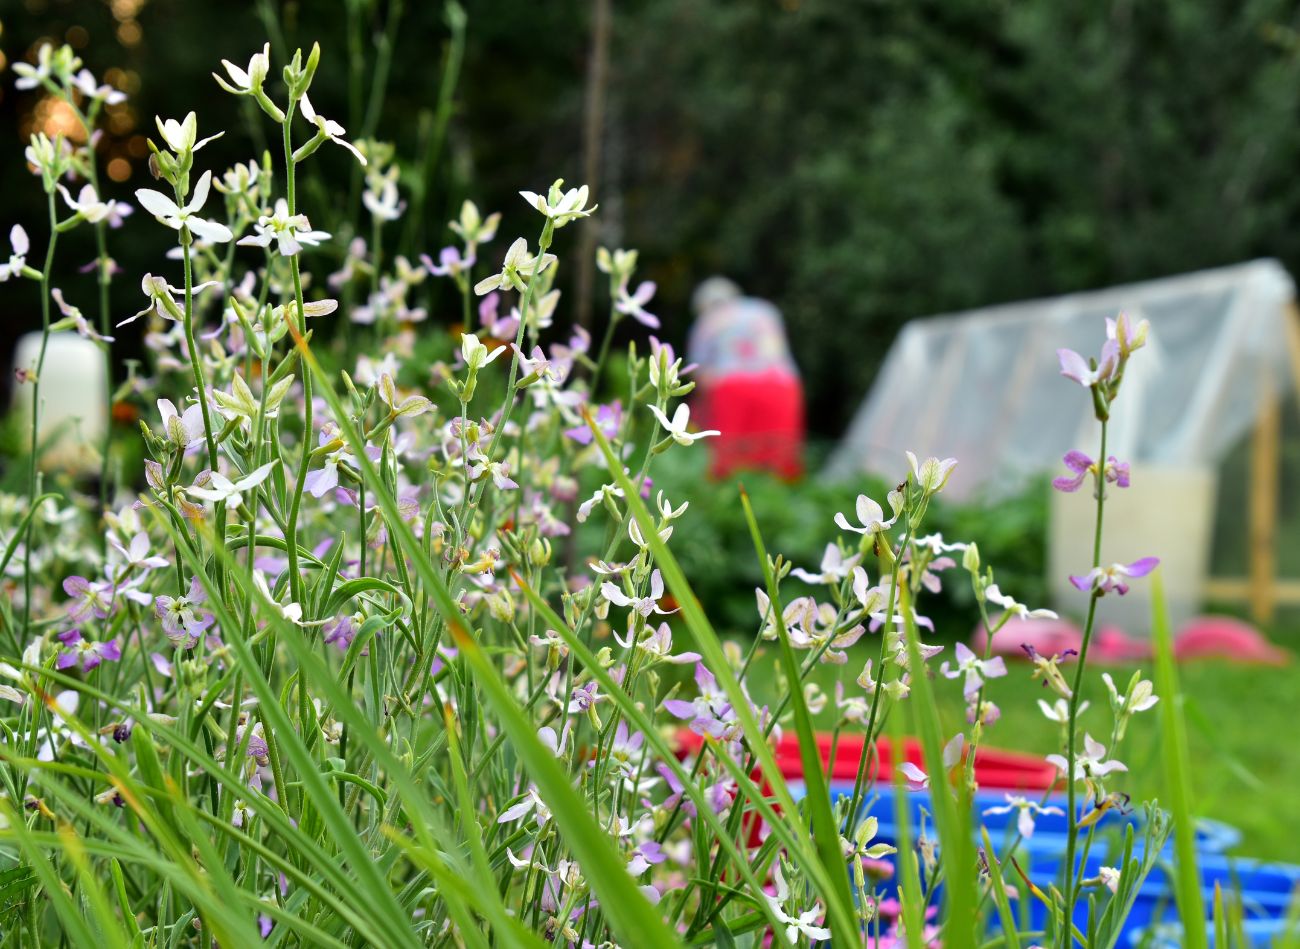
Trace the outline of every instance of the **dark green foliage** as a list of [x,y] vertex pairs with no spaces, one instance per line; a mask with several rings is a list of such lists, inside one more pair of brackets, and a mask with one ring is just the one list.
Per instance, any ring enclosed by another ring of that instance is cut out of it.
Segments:
[[[701,3],[694,0],[643,0],[616,4],[597,226],[605,243],[640,247],[648,275],[658,280],[666,336],[680,340],[689,324],[688,295],[697,279],[719,270],[782,306],[808,383],[813,430],[838,435],[902,322],[914,316],[1161,275],[1271,254],[1300,267],[1297,107],[1300,101],[1293,4],[1277,0],[1200,0],[1196,3],[800,0]],[[449,236],[438,227],[464,192],[506,213],[502,234],[515,234],[526,211],[513,192],[519,183],[582,177],[581,126],[590,5],[471,1],[464,75],[444,159],[454,182],[429,200],[428,251]],[[139,11],[140,44],[119,49],[108,7],[44,1],[5,23],[4,51],[11,60],[78,24],[88,30],[87,64],[98,73],[116,64],[140,75],[133,134],[150,133],[152,115],[199,109],[201,126],[226,125],[237,104],[189,66],[196,54],[245,62],[266,31],[260,9],[278,12],[291,45],[320,40],[327,53],[346,56],[346,7],[361,11],[367,76],[389,7],[383,0],[264,3],[230,8],[156,0]],[[433,111],[446,33],[440,5],[405,2],[379,133],[414,163]],[[8,73],[0,109],[0,173],[6,181],[22,179],[18,124],[32,97],[14,94]],[[137,225],[132,242],[112,249],[129,273],[149,269],[168,235]],[[363,125],[341,75],[318,91],[319,106],[355,131]],[[310,179],[303,188],[313,222],[326,226],[343,199]],[[39,196],[15,188],[6,196],[5,215],[29,223],[38,247]],[[259,142],[229,135],[204,154],[218,166],[253,153]],[[114,291],[122,313],[134,312],[135,288],[119,283]],[[434,299],[434,317],[457,319],[451,294]],[[31,308],[7,322],[6,336],[32,321]],[[120,198],[147,178],[139,161]]]
[[[800,567],[815,571],[820,563],[827,540],[835,534],[831,520],[836,511],[852,512],[857,494],[864,493],[883,501],[888,488],[883,482],[865,479],[837,484],[808,479],[796,486],[754,471],[718,483],[704,478],[704,453],[669,453],[658,461],[655,489],[662,489],[673,502],[690,499],[690,514],[676,523],[673,546],[691,583],[722,631],[752,634],[759,622],[754,590],[763,584],[761,565],[754,558],[739,497],[741,483],[749,494],[755,511],[761,513],[768,548]],[[940,496],[926,514],[926,532],[940,532],[950,541],[978,539],[983,561],[996,565],[999,585],[1021,601],[1035,607],[1046,604],[1046,486],[1035,483],[1021,495],[989,503],[946,504]],[[943,593],[925,598],[925,613],[934,620],[941,640],[966,639],[979,619],[967,575],[958,568],[943,575]],[[781,588],[786,599],[808,592],[798,579],[787,579]],[[874,558],[864,563],[873,581],[877,580]]]

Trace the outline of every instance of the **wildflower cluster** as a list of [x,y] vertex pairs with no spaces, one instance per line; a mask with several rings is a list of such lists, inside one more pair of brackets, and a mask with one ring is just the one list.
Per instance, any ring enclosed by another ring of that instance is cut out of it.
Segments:
[[[930,713],[930,684],[961,690],[965,724],[899,774],[937,799],[974,788],[974,754],[999,717],[996,682],[1014,671],[991,647],[1021,620],[1055,615],[1023,605],[999,587],[975,544],[924,532],[926,512],[957,470],[956,459],[916,458],[894,491],[826,518],[827,546],[817,566],[768,557],[746,500],[765,580],[755,591],[754,636],[742,645],[717,638],[670,548],[691,503],[655,487],[655,462],[721,433],[697,430],[687,404],[692,370],[655,331],[654,283],[636,280],[637,252],[600,249],[595,264],[608,278],[610,313],[597,348],[584,328],[564,329],[558,232],[598,211],[586,186],[519,192],[531,231],[501,247],[502,215],[465,200],[442,249],[383,244],[408,207],[393,147],[352,137],[309,98],[322,54],[298,51],[276,73],[269,45],[213,77],[278,133],[280,153],[213,168],[196,113],[158,120],[150,165],[159,187],[136,190],[134,205],[100,196],[92,147],[35,136],[27,153],[49,199],[44,268],[32,267],[29,230],[14,222],[0,279],[38,282],[46,333],[73,329],[110,357],[116,334],[142,333],[148,359],[114,395],[140,412],[141,468],[101,474],[101,498],[42,493],[39,410],[34,407],[27,497],[0,496],[0,569],[11,594],[1,606],[5,716],[0,782],[4,854],[51,872],[38,880],[49,900],[16,924],[34,945],[57,925],[77,934],[85,911],[106,934],[170,945],[455,945],[483,940],[593,946],[727,942],[766,931],[779,943],[884,944],[924,929],[928,941],[963,922],[933,917],[915,894],[885,898],[892,856],[937,878],[934,840],[886,842],[862,806],[872,791],[871,753],[863,754],[850,799],[797,802],[773,762],[772,742],[824,712],[873,748],[900,715]],[[97,230],[101,289],[114,271],[104,241],[139,206],[133,227],[158,227],[176,246],[141,282],[140,310],[91,320],[50,279],[58,235],[83,224]],[[1075,737],[1082,707],[1058,656],[1031,655],[1032,669],[1057,695],[1073,833],[1077,784],[1105,807],[1122,764],[1110,757],[1132,717],[1156,702],[1149,683],[1135,677],[1123,693],[1107,678],[1114,720],[1108,746]],[[35,64],[18,64],[19,88],[63,97],[92,128],[122,94],[96,83],[68,48],[43,47]],[[984,651],[934,645],[924,603],[959,568],[966,571],[989,636]],[[325,147],[354,174],[370,232],[300,201],[298,172]],[[1147,332],[1119,318],[1100,361],[1061,356],[1068,374],[1090,388],[1104,429],[1128,360]],[[1073,579],[1093,603],[1151,570],[1153,560],[1104,567]],[[1071,455],[1068,489],[1129,483],[1127,466]],[[1004,806],[1026,838],[1053,806],[1013,795]],[[611,370],[611,339],[627,317],[635,334],[620,376]],[[766,653],[781,653],[781,689],[754,678]],[[829,697],[812,680],[820,667],[848,667]],[[343,264],[321,280],[309,270],[327,249]]]

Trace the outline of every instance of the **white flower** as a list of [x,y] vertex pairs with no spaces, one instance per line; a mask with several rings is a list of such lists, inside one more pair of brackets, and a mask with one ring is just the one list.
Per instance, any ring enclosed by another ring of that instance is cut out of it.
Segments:
[[861,534],[868,534],[886,531],[896,522],[902,507],[902,494],[897,491],[891,491],[886,498],[893,512],[893,517],[885,519],[883,510],[880,505],[865,495],[858,495],[856,502],[856,515],[863,526],[859,527],[850,524],[843,513],[836,512],[834,522],[842,529]]
[[874,586],[870,585],[868,574],[865,569],[858,565],[852,568],[853,579],[852,586],[853,593],[866,613],[873,616],[882,613],[888,602],[888,590],[883,582]]
[[198,217],[197,212],[207,200],[211,183],[211,172],[206,170],[196,183],[191,201],[185,207],[180,207],[171,199],[159,192],[151,189],[140,189],[136,191],[136,196],[141,205],[162,223],[176,230],[187,228],[197,237],[214,242],[229,242],[233,237],[231,231],[223,224]]
[[461,343],[461,354],[470,373],[474,373],[497,358],[503,353],[507,351],[505,347],[499,346],[489,351],[474,333],[463,333]]
[[1037,609],[1031,610],[1011,597],[1001,592],[997,584],[993,583],[985,589],[984,596],[986,600],[1000,607],[1007,612],[1020,618],[1033,619],[1058,619],[1058,615],[1053,611],[1046,609]]
[[790,574],[810,584],[833,584],[846,578],[861,558],[858,554],[845,558],[838,545],[833,543],[827,543],[820,567],[820,573],[815,574],[800,568],[794,568]]
[[718,436],[722,433],[714,429],[693,433],[688,432],[689,420],[689,406],[683,402],[678,405],[670,421],[656,405],[647,405],[673,441],[680,445],[689,446],[699,439],[714,436]]
[[121,224],[122,219],[133,212],[133,208],[124,202],[100,199],[93,185],[87,184],[82,188],[75,201],[63,184],[57,186],[68,206],[90,223],[97,223],[105,220],[115,227]]
[[33,89],[40,85],[51,76],[53,47],[51,43],[43,43],[39,50],[36,66],[21,61],[13,63],[13,71],[20,77],[15,82],[15,88],[21,90]]
[[110,343],[114,342],[114,337],[102,335],[96,331],[82,313],[79,308],[67,302],[64,298],[60,288],[52,288],[51,296],[62,314],[69,320],[83,338],[98,342]]
[[[1069,718],[1069,708],[1067,700],[1059,697],[1051,706],[1044,699],[1037,699],[1041,711],[1048,720],[1063,725],[1068,724]],[[1081,716],[1091,703],[1085,700],[1080,703],[1078,714]]]
[[[941,764],[944,771],[950,771],[962,761],[965,750],[965,734],[959,732],[950,741],[945,744],[941,754]],[[912,790],[918,790],[928,788],[930,784],[930,776],[910,762],[903,762],[899,767],[907,779],[907,783]]]
[[481,243],[490,242],[495,236],[501,217],[501,213],[492,213],[486,219],[482,217],[476,205],[471,200],[465,200],[462,205],[459,220],[450,222],[449,227],[456,233],[472,248]]
[[233,82],[233,86],[215,73],[211,75],[225,91],[239,95],[247,95],[261,89],[269,72],[270,64],[270,45],[267,41],[260,53],[255,53],[250,59],[247,70],[242,69],[229,61],[222,58],[222,63]]
[[513,287],[521,293],[526,290],[528,281],[534,276],[534,272],[540,274],[554,264],[557,258],[553,254],[543,253],[538,257],[529,253],[525,238],[517,238],[508,249],[500,272],[487,277],[477,283],[474,288],[476,295],[481,296],[500,288]]
[[1113,867],[1103,866],[1099,868],[1099,877],[1103,885],[1114,894],[1117,892],[1117,888],[1121,877],[1121,871]]
[[26,255],[30,249],[29,239],[24,229],[19,225],[15,224],[11,229],[9,237],[11,249],[11,254],[7,263],[0,265],[0,282],[5,282],[12,277],[21,276],[26,265]]
[[89,70],[82,68],[71,81],[87,98],[101,100],[109,105],[117,105],[127,100],[126,94],[107,84],[97,84],[93,75]]
[[551,187],[546,196],[527,191],[518,192],[528,203],[550,220],[557,229],[574,220],[588,216],[595,210],[597,206],[586,208],[589,192],[587,185],[564,192],[562,188],[563,180],[559,178]]
[[[1118,760],[1105,760],[1106,748],[1086,733],[1083,753],[1077,756],[1073,769],[1073,781],[1089,781],[1093,778],[1098,778],[1114,772],[1127,772],[1127,766]],[[1045,759],[1055,765],[1064,777],[1071,777],[1071,767],[1063,755],[1049,755]]]
[[1140,675],[1136,675],[1125,693],[1120,695],[1109,673],[1103,672],[1102,677],[1109,693],[1112,707],[1119,713],[1129,715],[1150,709],[1159,701],[1153,690],[1152,681],[1140,679]]
[[601,584],[601,595],[610,602],[621,607],[630,607],[643,616],[647,617],[654,613],[669,615],[677,611],[659,609],[657,602],[664,594],[664,586],[660,571],[656,569],[651,574],[649,595],[639,598],[629,597],[613,583],[606,581]]
[[931,457],[919,463],[916,455],[910,451],[905,452],[913,475],[914,482],[927,494],[932,494],[940,492],[946,484],[957,464],[957,460],[953,457],[941,460]]
[[268,605],[287,621],[299,626],[316,626],[323,625],[329,620],[321,620],[309,622],[302,620],[303,610],[301,605],[295,602],[281,603],[277,601],[271,591],[264,575],[260,570],[254,570],[253,575],[253,583]]
[[395,179],[398,168],[393,166],[391,173],[380,178],[371,178],[367,183],[367,189],[363,192],[362,199],[365,206],[376,219],[387,221],[393,221],[399,218],[405,207],[405,203],[401,201]]
[[225,132],[221,132],[197,142],[197,125],[196,114],[191,110],[181,122],[171,119],[164,120],[156,116],[157,127],[164,141],[173,152],[180,154],[197,151],[205,144],[222,136]]
[[273,214],[260,216],[254,227],[256,234],[243,237],[238,241],[239,245],[268,247],[274,239],[277,244],[277,250],[283,256],[296,256],[301,250],[303,245],[318,246],[321,241],[329,239],[331,235],[326,232],[313,230],[307,217],[303,214],[289,214],[287,200],[281,198],[276,201]]
[[161,399],[156,402],[162,421],[162,433],[173,445],[189,454],[194,452],[203,444],[205,437],[201,406],[197,403],[188,406],[181,413],[170,399]]
[[[513,806],[500,813],[497,819],[497,823],[508,823],[532,813],[538,828],[544,827],[551,817],[551,813],[548,807],[537,792],[535,786],[530,785],[523,798]],[[527,866],[525,862],[515,866]]]
[[[146,273],[141,282],[142,292],[147,296],[149,303],[145,308],[117,324],[120,328],[152,312],[165,319],[176,321],[182,318],[181,310],[173,295],[183,291],[167,283],[166,279]],[[220,283],[216,281],[206,281],[191,288],[193,296]]]
[[776,885],[776,892],[775,896],[764,894],[776,919],[785,927],[784,935],[787,942],[792,945],[799,941],[800,934],[811,940],[827,940],[832,937],[829,929],[814,925],[814,921],[822,917],[823,911],[816,903],[812,908],[796,916],[789,916],[783,908],[790,895],[790,891],[783,874],[779,859],[774,868],[774,878]]
[[212,472],[210,476],[210,487],[205,488],[192,486],[185,489],[186,493],[203,500],[219,503],[224,501],[231,502],[234,508],[242,504],[242,494],[263,482],[278,462],[278,458],[258,468],[239,480],[233,482],[219,472]]
[[968,702],[975,697],[986,679],[1006,676],[1007,672],[1004,659],[1000,656],[995,656],[988,660],[981,659],[960,640],[955,646],[957,663],[951,666],[947,661],[941,665],[940,672],[947,678],[952,679],[964,676],[963,694]]
[[399,398],[393,377],[387,373],[382,373],[378,385],[379,396],[388,407],[391,416],[395,417],[420,415],[432,409],[433,405],[431,401],[423,396],[413,395],[403,399]]
[[342,138],[346,130],[338,123],[317,114],[312,106],[309,98],[305,93],[300,100],[300,106],[303,117],[310,123],[316,126],[319,132],[332,141],[350,151],[364,167],[367,163],[366,158],[356,147]]
[[988,808],[982,813],[986,815],[999,814],[1007,814],[1013,811],[1017,811],[1017,827],[1019,835],[1025,839],[1030,839],[1034,833],[1037,815],[1050,815],[1063,816],[1065,811],[1053,806],[1042,806],[1039,802],[1031,800],[1023,796],[1009,793],[1005,795],[1006,804]]

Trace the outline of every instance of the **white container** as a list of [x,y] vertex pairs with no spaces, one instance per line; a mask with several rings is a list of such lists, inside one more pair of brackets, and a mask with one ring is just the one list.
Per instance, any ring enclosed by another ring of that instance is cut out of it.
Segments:
[[[1132,485],[1124,490],[1108,485],[1102,543],[1102,564],[1131,562],[1145,556],[1158,556],[1173,630],[1199,612],[1208,571],[1217,483],[1216,471],[1207,467],[1132,466]],[[1084,574],[1090,570],[1096,506],[1089,479],[1077,493],[1069,494],[1051,489],[1049,537],[1049,584],[1055,607],[1062,615],[1082,620],[1087,611],[1087,594],[1075,589],[1067,577]],[[1097,624],[1114,624],[1136,639],[1148,637],[1151,629],[1151,600],[1149,579],[1137,579],[1126,596],[1107,594],[1098,603]]]
[[[103,352],[97,344],[74,333],[60,332],[50,334],[40,379],[41,409],[39,415],[40,442],[50,439],[40,459],[41,469],[86,472],[99,470],[100,450],[107,423],[106,367]],[[19,340],[14,359],[15,368],[34,370],[40,354],[41,333],[28,333]],[[33,384],[14,384],[14,407],[23,421],[24,430],[29,432]]]

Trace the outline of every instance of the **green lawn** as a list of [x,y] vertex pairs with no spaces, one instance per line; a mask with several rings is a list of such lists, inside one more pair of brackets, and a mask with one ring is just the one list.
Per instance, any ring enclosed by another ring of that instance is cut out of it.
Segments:
[[[1300,692],[1300,664],[1277,668],[1202,661],[1179,666],[1194,777],[1195,805],[1200,814],[1232,824],[1244,833],[1239,855],[1300,862]],[[1002,719],[988,732],[986,744],[1040,754],[1058,752],[1059,727],[1042,716],[1035,699],[1053,697],[1031,678],[1028,664],[1012,660],[1007,677],[992,681],[990,696],[1002,709]],[[1165,797],[1160,756],[1158,708],[1135,716],[1119,754],[1130,770],[1107,785],[1130,794],[1135,802]],[[1101,672],[1107,670],[1122,688],[1134,667],[1095,667],[1083,696],[1092,703],[1083,718],[1083,726],[1102,741],[1109,735],[1111,718]],[[938,678],[935,682],[946,732],[953,734],[965,717],[959,682]],[[856,648],[845,666],[822,666],[817,681],[830,693],[838,673],[849,694],[857,694],[855,679],[867,654]],[[778,687],[769,650],[749,681],[756,701],[770,702]],[[822,727],[830,727],[830,716],[824,714]]]

